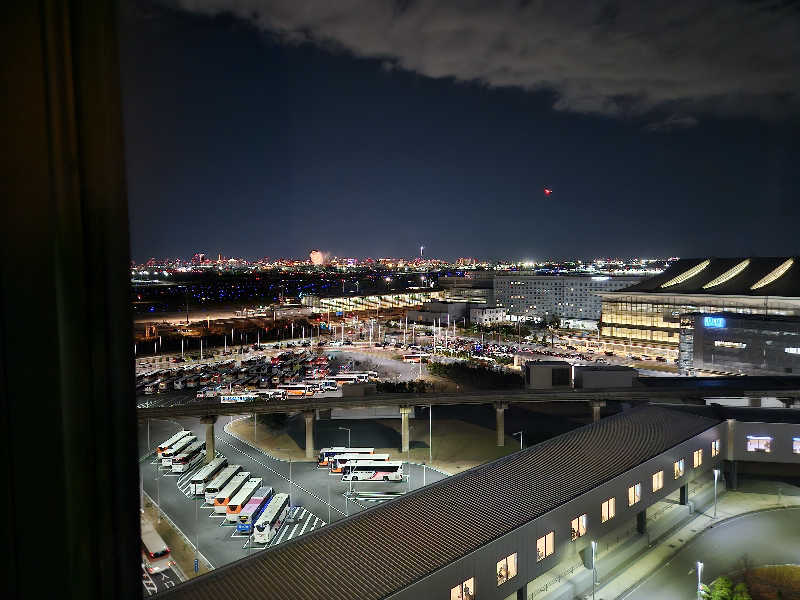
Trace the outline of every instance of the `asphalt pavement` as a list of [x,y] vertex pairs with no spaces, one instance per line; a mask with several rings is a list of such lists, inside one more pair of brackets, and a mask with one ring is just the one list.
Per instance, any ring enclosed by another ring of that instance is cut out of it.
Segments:
[[[619,598],[626,600],[692,600],[696,598],[697,575],[696,566],[697,561],[703,562],[702,581],[707,584],[718,577],[748,567],[781,564],[800,564],[800,507],[768,510],[736,516],[718,523],[693,539],[670,560],[649,577]],[[601,588],[597,598],[604,598]]]
[[[426,484],[444,478],[444,474],[428,469],[413,464],[405,471],[411,476],[404,482],[369,482],[347,483],[317,467],[315,462],[289,462],[276,459],[225,432],[224,427],[232,418],[219,418],[215,426],[216,451],[227,456],[229,464],[237,464],[279,492],[289,493],[292,506],[301,506],[298,520],[279,533],[275,541],[281,543],[372,506],[372,502],[350,499],[345,491],[388,492],[399,493],[422,486],[424,476]],[[258,550],[236,535],[234,529],[223,525],[222,519],[212,517],[212,509],[203,506],[204,502],[186,494],[186,488],[192,472],[180,476],[162,471],[152,456],[139,461],[144,491],[159,504],[162,510],[208,561],[215,568],[242,558]],[[194,419],[171,421],[150,421],[149,442],[151,447],[168,438],[181,426],[194,432],[201,441],[205,438],[205,426]],[[139,425],[140,455],[147,454],[147,422]]]

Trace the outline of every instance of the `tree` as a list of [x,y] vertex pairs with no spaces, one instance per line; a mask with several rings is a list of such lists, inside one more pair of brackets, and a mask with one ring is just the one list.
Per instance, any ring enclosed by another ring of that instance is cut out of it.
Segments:
[[733,593],[732,600],[752,600],[752,599],[747,586],[745,582],[739,582],[733,589]]
[[733,592],[733,583],[728,577],[722,576],[715,580],[712,584],[711,589],[712,591],[711,596],[711,600],[732,600]]

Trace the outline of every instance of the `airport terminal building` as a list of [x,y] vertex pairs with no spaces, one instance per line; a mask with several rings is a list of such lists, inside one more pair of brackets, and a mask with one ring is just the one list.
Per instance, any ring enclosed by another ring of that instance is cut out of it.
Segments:
[[709,374],[763,375],[800,375],[800,318],[725,313],[690,313],[682,317],[679,348],[679,367],[681,374],[691,376]]
[[726,313],[772,317],[800,317],[800,257],[700,258],[678,260],[661,274],[620,290],[603,291],[600,333],[605,339],[631,343],[639,342],[674,350],[679,346],[682,316],[691,313],[711,314]]

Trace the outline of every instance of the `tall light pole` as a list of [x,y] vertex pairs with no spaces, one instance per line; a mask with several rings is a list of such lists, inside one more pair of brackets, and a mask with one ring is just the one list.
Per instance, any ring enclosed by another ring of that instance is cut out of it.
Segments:
[[702,575],[703,563],[698,561],[696,564],[697,570],[697,600],[701,600],[702,582]]
[[720,469],[713,469],[714,479],[714,511],[713,518],[716,519],[717,517],[717,486],[718,478],[720,474]]
[[512,436],[516,437],[518,434],[520,437],[520,450],[523,450],[523,431],[519,431],[520,432],[513,433]]
[[597,581],[596,557],[597,553],[597,541],[591,541],[592,561],[592,600],[595,600],[595,593]]
[[338,427],[339,430],[346,430],[348,433],[348,448],[351,448],[351,430],[350,428],[342,427]]

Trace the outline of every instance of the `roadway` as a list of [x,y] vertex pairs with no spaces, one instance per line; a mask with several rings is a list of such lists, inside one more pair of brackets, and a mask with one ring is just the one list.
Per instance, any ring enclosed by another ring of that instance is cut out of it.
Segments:
[[[370,507],[371,502],[348,499],[345,495],[351,484],[341,482],[339,477],[330,475],[311,462],[289,462],[276,459],[226,433],[223,428],[232,419],[222,418],[215,425],[216,450],[227,457],[229,464],[238,464],[255,476],[263,478],[263,485],[270,485],[278,492],[289,493],[292,505],[301,505],[301,521],[280,532],[276,540],[283,542],[321,527],[325,524]],[[211,509],[202,507],[203,500],[187,496],[185,491],[190,475],[181,477],[163,472],[151,457],[140,462],[144,491],[160,504],[163,511],[208,560],[215,568],[246,556],[255,551],[252,547],[243,548],[245,539],[237,537],[231,527],[220,527],[221,519],[210,517]],[[373,482],[360,482],[352,485],[356,491],[383,491],[400,492],[421,487],[424,478],[427,484],[444,478],[445,474],[427,469],[412,463],[405,471],[410,475],[407,481],[395,483]],[[194,432],[200,441],[205,439],[205,426],[195,419],[180,419],[173,421],[150,420],[150,444],[154,445],[168,438],[181,426]],[[144,454],[147,447],[147,424],[139,424],[140,454]],[[291,468],[291,486],[288,482]]]
[[393,394],[387,393],[355,397],[303,398],[269,402],[259,401],[251,403],[223,404],[214,399],[196,398],[194,392],[167,392],[152,400],[152,396],[139,398],[139,402],[148,402],[151,406],[137,408],[138,419],[217,415],[229,415],[261,413],[287,413],[318,409],[371,407],[376,406],[415,406],[464,404],[519,403],[616,401],[631,401],[650,402],[692,400],[700,402],[706,398],[750,397],[754,398],[771,397],[797,400],[800,396],[800,377],[750,377],[677,378],[667,377],[640,378],[632,388],[588,389],[558,388],[539,390],[518,390],[409,394]]
[[[728,574],[746,567],[780,564],[800,564],[800,508],[770,510],[746,514],[723,521],[698,536],[682,549],[667,563],[620,598],[626,600],[693,600],[697,597],[696,586],[696,561],[703,561],[702,580],[707,584],[722,575]],[[601,589],[598,597],[603,597]]]

